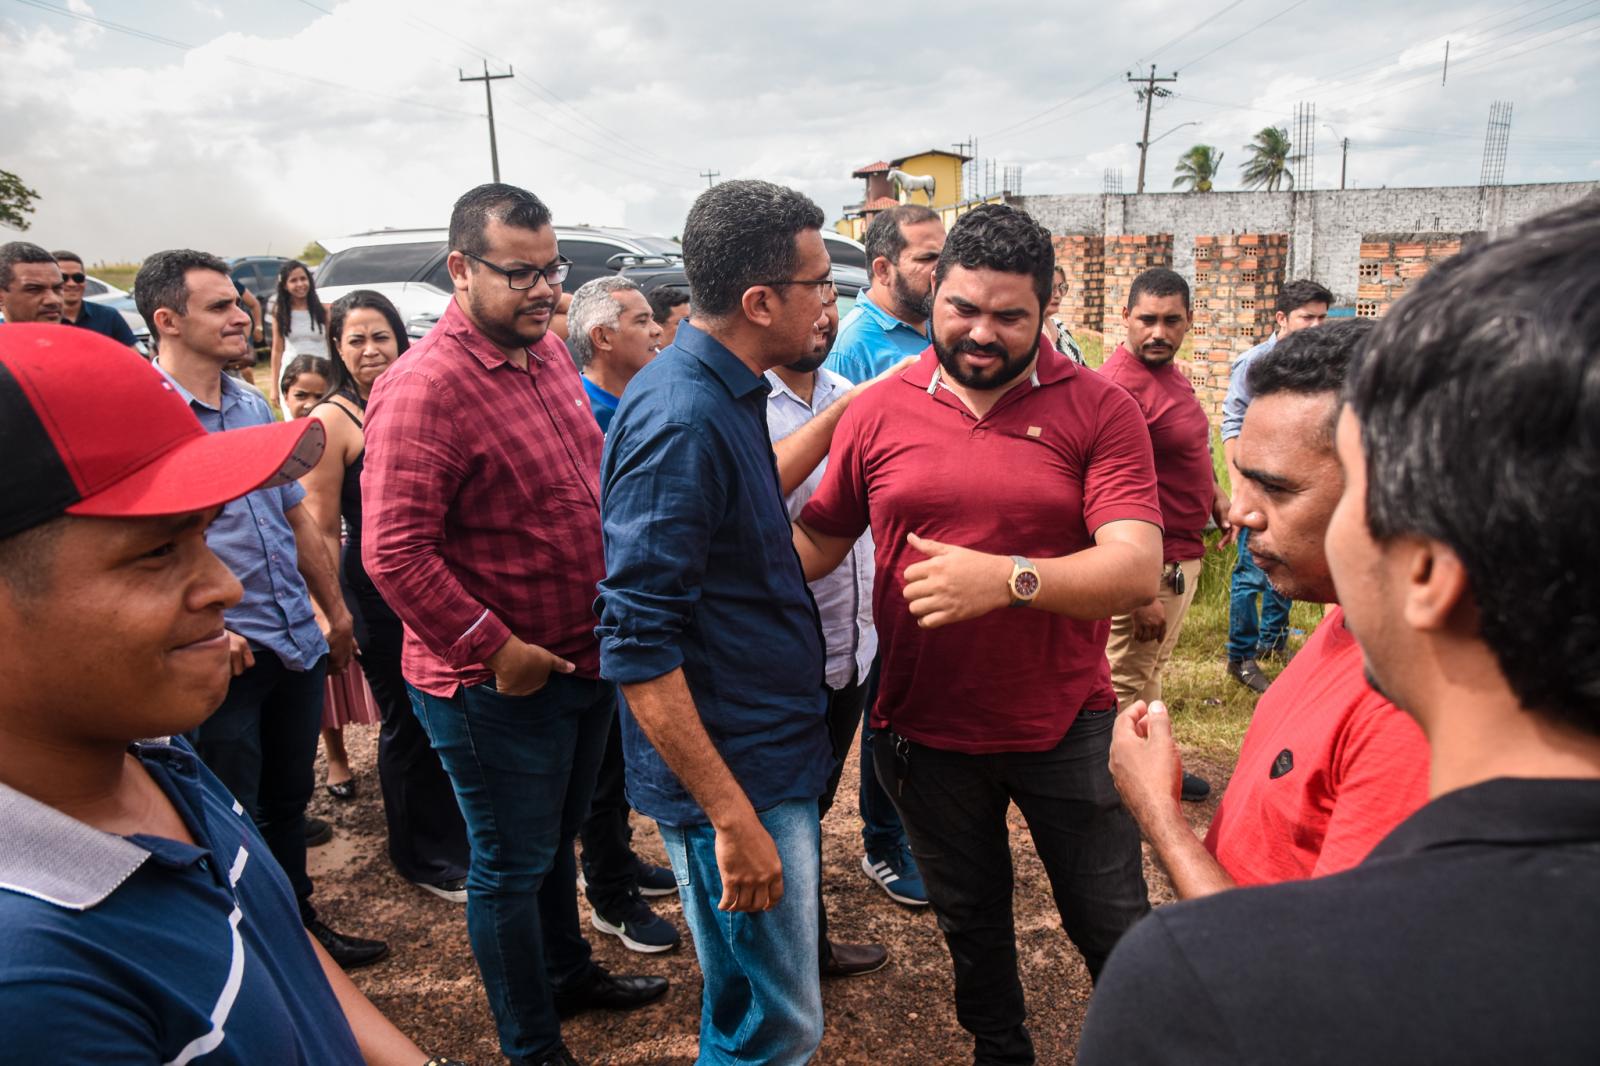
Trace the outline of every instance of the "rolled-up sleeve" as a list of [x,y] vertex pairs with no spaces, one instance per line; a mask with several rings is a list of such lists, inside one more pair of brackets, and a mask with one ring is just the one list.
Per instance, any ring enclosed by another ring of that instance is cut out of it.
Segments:
[[443,554],[445,514],[469,472],[452,440],[455,427],[473,425],[471,418],[457,417],[446,391],[423,374],[409,373],[379,382],[368,410],[362,483],[364,535],[362,557],[368,573],[384,599],[430,651],[456,670],[485,662],[511,635],[508,626],[469,593],[448,566]]
[[1223,404],[1223,417],[1221,425],[1221,436],[1224,441],[1236,438],[1241,434],[1243,420],[1251,399],[1247,383],[1248,370],[1254,351],[1240,355],[1231,368],[1229,384]]
[[699,599],[712,537],[726,509],[727,483],[699,429],[686,423],[668,421],[614,428],[602,469],[602,525],[608,574],[600,584],[597,606],[602,677],[623,684],[647,681],[671,672],[685,662],[680,639]]

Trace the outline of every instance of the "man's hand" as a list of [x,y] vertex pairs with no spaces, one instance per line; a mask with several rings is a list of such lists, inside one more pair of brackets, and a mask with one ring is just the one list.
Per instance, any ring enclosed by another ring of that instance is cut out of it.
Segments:
[[238,634],[228,629],[231,676],[237,677],[256,664],[247,640]]
[[1237,531],[1228,518],[1231,502],[1229,497],[1218,481],[1214,486],[1214,497],[1212,505],[1212,518],[1222,534],[1215,547],[1219,550],[1235,543]]
[[1182,762],[1172,735],[1171,722],[1164,703],[1156,701],[1148,705],[1138,700],[1116,716],[1110,748],[1109,768],[1124,805],[1142,827],[1152,824],[1156,815],[1165,809],[1176,809],[1180,801],[1182,785]]
[[1009,557],[983,553],[926,539],[910,532],[908,539],[909,546],[930,557],[906,568],[903,594],[920,627],[933,628],[981,616],[995,609],[1008,606],[1011,600],[1008,582],[1014,565]]
[[575,669],[575,665],[536,645],[529,644],[512,635],[485,663],[495,673],[496,689],[501,695],[520,696],[531,695],[544,687],[552,673],[571,674]]
[[1159,642],[1165,638],[1167,620],[1163,603],[1159,597],[1147,604],[1134,609],[1132,613],[1134,639],[1139,642]]
[[737,912],[759,912],[768,910],[777,905],[784,893],[782,865],[774,841],[751,809],[746,816],[726,828],[718,828],[715,833],[715,852],[724,893],[718,904],[719,910]]
[[333,676],[341,673],[348,665],[356,649],[356,644],[353,631],[353,620],[348,610],[342,610],[337,618],[330,620],[323,620],[319,611],[319,618],[324,637],[329,647],[328,660],[328,673]]

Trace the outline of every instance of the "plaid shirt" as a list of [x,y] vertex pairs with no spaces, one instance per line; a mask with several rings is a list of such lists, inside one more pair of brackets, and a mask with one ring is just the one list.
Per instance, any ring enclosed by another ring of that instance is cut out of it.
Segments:
[[405,623],[402,673],[414,687],[443,699],[493,676],[482,664],[512,633],[575,663],[579,677],[598,677],[598,645],[594,634],[596,585],[605,574],[600,522],[598,471],[603,442],[567,348],[552,332],[530,347],[526,371],[508,361],[453,302],[439,324],[377,380],[369,402],[365,429],[363,562],[381,594]]

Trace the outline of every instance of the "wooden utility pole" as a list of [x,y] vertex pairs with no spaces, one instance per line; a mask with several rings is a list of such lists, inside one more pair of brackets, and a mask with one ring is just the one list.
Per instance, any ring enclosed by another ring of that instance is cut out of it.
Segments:
[[482,81],[485,85],[491,154],[492,178],[497,184],[500,180],[500,171],[498,161],[497,145],[491,86],[491,81],[513,78],[514,72],[509,68],[505,74],[489,75],[485,59],[482,75],[468,77],[458,68],[459,81],[464,82]]
[[1143,135],[1139,145],[1141,154],[1136,189],[1136,195],[1144,192],[1147,155],[1149,146],[1149,134],[1153,100],[1158,97],[1170,96],[1172,91],[1160,88],[1157,84],[1176,82],[1177,75],[1165,78],[1156,78],[1156,66],[1152,64],[1149,76],[1135,77],[1131,72],[1126,75],[1129,82],[1144,85],[1137,93],[1145,105]]
[[1341,171],[1340,188],[1343,191],[1346,187],[1346,179],[1348,152],[1350,141],[1348,137],[1344,137],[1342,143]]
[[700,176],[708,179],[708,188],[714,186],[715,182],[715,178],[720,176],[720,172],[709,170],[704,172],[700,172]]

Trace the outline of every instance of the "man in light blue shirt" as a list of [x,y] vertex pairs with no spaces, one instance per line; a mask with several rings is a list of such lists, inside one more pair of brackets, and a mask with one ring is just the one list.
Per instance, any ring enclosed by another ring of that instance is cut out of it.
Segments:
[[[1290,600],[1274,590],[1247,550],[1248,529],[1240,525],[1231,584],[1227,651],[1229,676],[1260,694],[1270,682],[1257,663],[1258,657],[1284,654],[1287,644]],[[1221,432],[1226,458],[1231,472],[1238,438],[1251,398],[1247,382],[1249,369],[1254,360],[1273,349],[1278,340],[1300,330],[1321,325],[1326,319],[1332,299],[1331,291],[1309,279],[1298,279],[1282,286],[1276,302],[1276,333],[1236,358],[1231,366],[1229,387],[1224,402]],[[1259,615],[1255,596],[1261,596]]]
[[878,213],[869,227],[864,240],[872,284],[843,319],[825,367],[855,383],[867,382],[909,355],[918,355],[928,347],[927,323],[931,307],[932,275],[945,239],[944,225],[937,214],[923,205],[906,204]]

